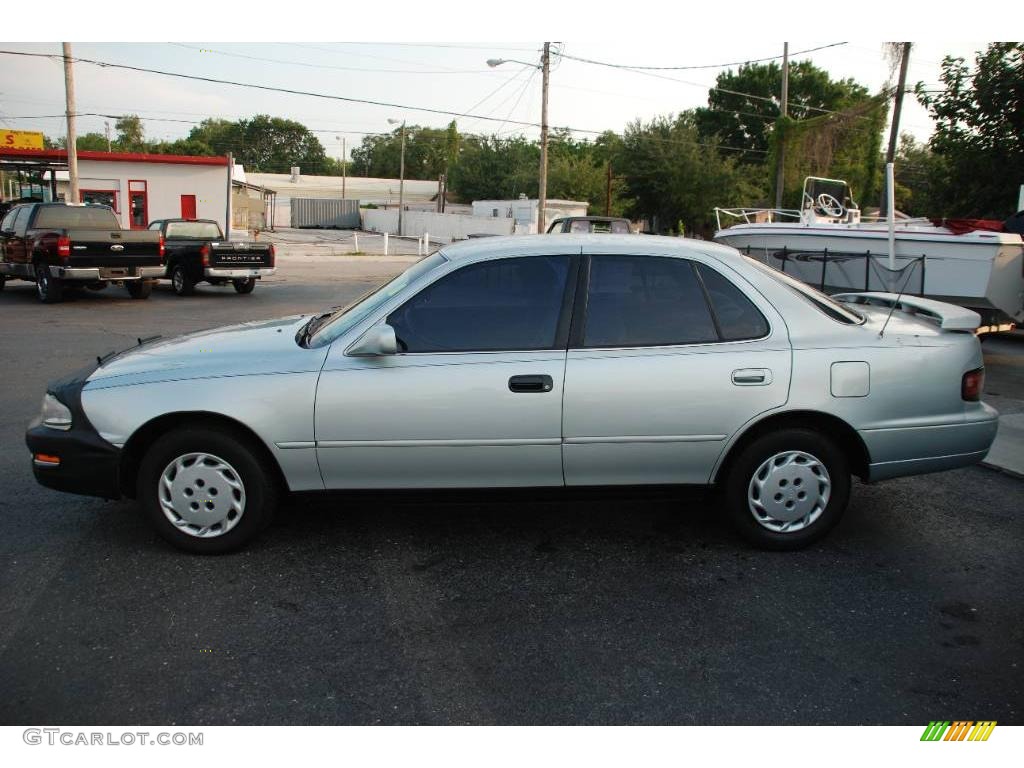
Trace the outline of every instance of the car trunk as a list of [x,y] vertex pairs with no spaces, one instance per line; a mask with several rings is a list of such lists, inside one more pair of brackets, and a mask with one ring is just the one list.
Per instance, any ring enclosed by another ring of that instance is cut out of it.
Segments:
[[211,245],[209,260],[209,266],[216,268],[261,268],[274,266],[274,258],[271,245],[267,243],[259,243],[240,242],[236,243],[215,243]]
[[70,256],[65,263],[68,267],[99,267],[122,268],[144,266],[158,266],[163,262],[159,246],[160,238],[158,233],[151,231],[109,231],[89,229],[73,229],[68,231],[67,236],[70,241]]

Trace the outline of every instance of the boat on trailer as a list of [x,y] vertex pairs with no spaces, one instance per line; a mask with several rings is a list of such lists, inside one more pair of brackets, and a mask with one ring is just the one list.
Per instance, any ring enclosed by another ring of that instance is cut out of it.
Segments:
[[942,226],[923,218],[863,217],[846,181],[810,176],[804,182],[801,209],[715,208],[718,227],[714,238],[826,292],[877,291],[912,294],[963,306],[976,312],[983,318],[979,333],[1009,330],[1024,323],[1024,243],[1020,234],[978,228]]

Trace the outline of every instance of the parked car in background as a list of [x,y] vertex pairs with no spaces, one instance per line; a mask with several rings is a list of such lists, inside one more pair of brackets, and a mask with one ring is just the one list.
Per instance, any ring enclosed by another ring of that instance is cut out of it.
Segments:
[[758,546],[793,550],[817,540],[838,522],[850,498],[852,474],[868,481],[949,469],[981,461],[995,438],[998,413],[980,401],[984,374],[975,313],[937,301],[864,293],[839,302],[726,246],[685,239],[607,235],[544,235],[486,238],[445,246],[358,302],[334,311],[249,323],[146,343],[50,385],[27,439],[37,480],[49,488],[110,498],[134,497],[162,536],[183,549],[207,554],[237,548],[265,528],[283,491],[473,487],[710,484],[723,490],[722,510],[743,536]]
[[83,287],[100,290],[112,282],[124,285],[133,299],[145,299],[150,295],[153,280],[164,273],[164,246],[159,232],[122,230],[114,211],[107,206],[58,203],[33,203],[15,206],[0,220],[0,239],[2,246],[0,257],[0,289],[8,278],[35,281],[39,299],[47,303],[61,302],[66,288]]
[[151,222],[148,229],[160,232],[164,239],[166,251],[166,273],[161,276],[170,279],[174,291],[179,297],[192,294],[197,283],[207,282],[213,285],[223,285],[230,281],[237,293],[246,294],[253,292],[256,281],[275,272],[275,249],[272,243],[253,241],[229,241],[225,239],[216,221],[192,219],[164,219]]
[[633,233],[630,221],[624,218],[596,216],[583,216],[581,217],[566,217],[557,219],[550,224],[547,233],[594,233],[627,234]]

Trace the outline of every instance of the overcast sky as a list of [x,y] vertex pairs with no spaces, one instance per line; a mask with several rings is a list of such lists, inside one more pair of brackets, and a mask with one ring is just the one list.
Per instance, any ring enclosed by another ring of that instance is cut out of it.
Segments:
[[[491,57],[537,62],[540,43],[301,43],[75,43],[74,56],[180,73],[492,117],[498,121],[458,118],[460,131],[536,136],[540,131],[501,121],[540,121],[540,76],[534,68],[511,62],[492,69],[484,63]],[[407,109],[335,101],[79,64],[75,66],[78,112],[141,115],[149,139],[173,139],[187,135],[192,123],[209,116],[236,119],[262,113],[298,120],[315,132],[330,155],[340,157],[342,135],[352,149],[364,134],[389,130],[388,118],[443,127],[451,118]],[[606,68],[563,58],[556,61],[551,77],[550,124],[580,129],[621,131],[628,121],[705,105],[719,68],[648,74]],[[62,64],[55,60],[4,55],[0,73],[0,124],[7,128],[41,130],[54,138],[65,134]],[[690,36],[684,46],[621,40],[613,43],[565,42],[565,54],[632,66],[702,66],[781,55],[782,42],[734,42]],[[881,88],[891,72],[881,43],[855,42],[795,57],[811,60],[835,78],[852,77],[874,92]],[[972,58],[985,43],[923,43],[914,43],[907,82],[938,84],[941,59],[948,54]],[[933,130],[929,116],[912,95],[906,98],[901,129],[925,140]],[[60,53],[60,44],[0,43],[4,50]],[[78,132],[103,131],[104,117],[81,117]],[[791,52],[815,48],[836,40],[790,42]]]

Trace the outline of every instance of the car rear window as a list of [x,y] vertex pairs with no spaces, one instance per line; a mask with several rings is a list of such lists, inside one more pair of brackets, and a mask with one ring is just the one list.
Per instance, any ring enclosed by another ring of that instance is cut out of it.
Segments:
[[119,230],[120,226],[112,210],[104,206],[75,206],[48,205],[39,207],[32,227],[42,229],[78,229]]
[[743,256],[747,261],[813,306],[819,311],[837,322],[850,325],[858,325],[864,322],[864,317],[847,306],[837,302],[825,294],[790,276],[766,265],[749,256]]
[[218,223],[213,222],[191,221],[171,222],[167,223],[166,237],[172,238],[217,240],[222,238]]

